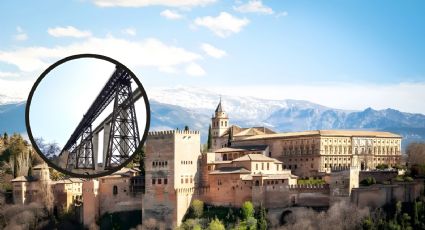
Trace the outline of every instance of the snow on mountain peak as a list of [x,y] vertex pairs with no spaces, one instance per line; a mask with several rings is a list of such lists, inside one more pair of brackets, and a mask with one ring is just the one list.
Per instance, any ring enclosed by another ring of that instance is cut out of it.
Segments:
[[230,119],[241,120],[264,120],[272,113],[281,109],[294,107],[299,108],[315,108],[319,110],[326,110],[326,107],[306,101],[286,99],[288,100],[276,100],[264,99],[253,97],[245,97],[229,95],[222,95],[205,89],[190,87],[178,86],[174,88],[154,88],[149,90],[148,93],[149,98],[161,103],[169,104],[191,109],[195,109],[200,112],[211,115],[216,107],[221,97],[224,110],[229,113]]

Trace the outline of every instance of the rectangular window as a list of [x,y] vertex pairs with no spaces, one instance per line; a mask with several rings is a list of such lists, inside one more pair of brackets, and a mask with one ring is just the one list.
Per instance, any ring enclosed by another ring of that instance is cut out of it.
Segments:
[[267,170],[269,170],[269,163],[267,163]]
[[183,178],[181,178],[181,182],[183,185],[184,181]]
[[167,184],[168,183],[168,179],[164,179],[164,184]]
[[261,169],[264,170],[264,163],[261,163]]
[[256,164],[256,170],[258,170],[258,164]]
[[153,185],[157,182],[156,181],[155,179],[152,179],[152,183]]

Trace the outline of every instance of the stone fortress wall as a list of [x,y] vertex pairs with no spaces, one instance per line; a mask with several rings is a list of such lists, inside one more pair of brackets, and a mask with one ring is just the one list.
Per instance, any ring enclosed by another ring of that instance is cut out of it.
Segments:
[[[324,130],[287,133],[278,133],[263,127],[242,128],[230,125],[229,118],[220,103],[212,119],[212,135],[213,145],[209,152],[201,154],[200,131],[187,130],[151,131],[148,135],[145,147],[145,176],[138,176],[139,172],[126,168],[108,176],[82,182],[82,192],[70,195],[77,197],[82,195],[84,225],[89,226],[106,212],[141,210],[143,223],[152,219],[160,223],[169,223],[169,227],[173,228],[179,225],[194,199],[199,199],[211,205],[240,207],[246,201],[251,201],[256,206],[262,205],[267,208],[274,209],[296,206],[325,207],[341,200],[350,200],[360,206],[372,205],[380,206],[394,199],[411,202],[424,188],[413,181],[390,185],[379,185],[359,188],[359,182],[368,175],[385,180],[396,175],[392,172],[373,173],[369,170],[380,164],[394,165],[399,163],[401,138],[399,135],[383,132]],[[30,198],[31,194],[17,187],[33,189],[35,184],[18,177],[14,183],[14,197],[16,202],[21,203]],[[297,180],[303,177],[323,178],[326,183],[319,185],[298,185]],[[139,189],[141,182],[143,189]]]

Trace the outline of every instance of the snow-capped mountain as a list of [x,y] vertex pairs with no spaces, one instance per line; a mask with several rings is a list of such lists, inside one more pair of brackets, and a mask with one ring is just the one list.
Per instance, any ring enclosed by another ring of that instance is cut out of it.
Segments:
[[[306,101],[286,99],[287,100],[273,100],[261,99],[253,97],[240,97],[236,96],[222,95],[222,102],[224,110],[228,113],[232,124],[236,124],[242,126],[266,126],[277,131],[295,131],[325,129],[355,129],[378,130],[394,132],[403,135],[404,139],[403,146],[409,142],[425,140],[425,115],[401,112],[393,109],[377,110],[370,108],[360,111],[335,109]],[[182,127],[186,124],[196,129],[200,129],[205,138],[210,119],[220,99],[220,94],[197,88],[179,87],[174,88],[160,88],[148,90],[148,95],[150,99],[154,104],[158,103],[162,105],[169,104],[166,106],[168,111],[179,111],[179,116],[172,116],[174,123],[169,120],[163,123],[161,119],[153,118],[152,125],[154,129],[156,126],[173,128],[172,123],[177,127]],[[154,118],[157,106],[153,106],[152,113]]]
[[175,88],[156,88],[148,90],[148,95],[149,99],[166,104],[174,105],[190,109],[195,110],[199,113],[203,113],[212,115],[221,97],[224,108],[230,114],[232,119],[248,122],[261,122],[267,119],[273,113],[282,109],[295,108],[305,108],[316,109],[322,111],[330,108],[306,101],[296,100],[274,100],[262,99],[254,97],[245,97],[224,95],[220,95],[216,93],[202,89],[187,87],[177,87]]
[[0,95],[0,105],[9,104],[15,103],[22,102],[22,99],[17,97],[9,96],[1,94]]
[[[243,127],[256,126],[266,126],[277,131],[296,131],[322,129],[357,129],[380,130],[394,132],[403,135],[403,146],[412,141],[425,141],[425,115],[401,112],[393,109],[377,110],[370,108],[360,111],[341,110],[327,107],[306,101],[296,100],[270,100],[251,97],[245,97],[221,95],[224,110],[229,114],[230,123]],[[220,99],[220,94],[197,88],[178,87],[174,88],[156,88],[147,90],[151,106],[151,130],[158,130],[182,128],[186,125],[193,129],[201,131],[202,141],[205,142],[211,117]],[[25,122],[24,118],[25,108],[25,103],[17,103],[13,104],[0,105],[0,131],[25,133]]]

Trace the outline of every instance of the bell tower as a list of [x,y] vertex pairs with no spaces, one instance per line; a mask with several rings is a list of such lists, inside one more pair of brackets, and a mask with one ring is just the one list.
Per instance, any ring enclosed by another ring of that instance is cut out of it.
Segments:
[[228,129],[230,125],[229,123],[229,119],[226,113],[223,109],[221,100],[220,96],[220,100],[215,111],[215,113],[212,117],[211,131],[212,135],[212,146],[214,150],[218,149],[226,146],[224,146],[227,142],[227,138],[223,136]]

